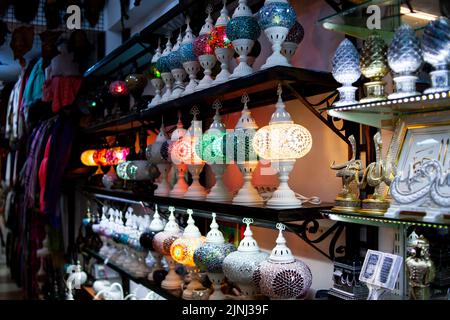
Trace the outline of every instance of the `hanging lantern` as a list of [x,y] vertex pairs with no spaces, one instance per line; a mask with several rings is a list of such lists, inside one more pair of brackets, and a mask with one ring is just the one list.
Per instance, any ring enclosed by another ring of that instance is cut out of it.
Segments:
[[194,44],[195,36],[192,32],[190,25],[190,20],[187,16],[186,21],[187,27],[179,51],[180,56],[180,60],[189,77],[190,80],[183,93],[182,92],[182,96],[193,93],[197,84],[197,79],[196,81],[197,74],[200,70],[200,65],[197,57],[194,52]]
[[118,80],[113,82],[112,82],[109,87],[109,90],[110,94],[116,97],[120,97],[128,95],[129,93],[127,86],[125,82],[125,81]]
[[266,63],[260,68],[263,69],[279,65],[286,66],[291,66],[286,57],[281,54],[282,45],[286,38],[290,30],[294,25],[297,17],[294,8],[289,4],[287,0],[266,0],[264,5],[257,14],[259,25],[264,31],[268,39],[272,44],[272,50],[273,52],[271,56],[267,58]]
[[284,224],[278,223],[277,226],[279,233],[275,246],[268,260],[261,262],[259,268],[253,275],[255,283],[260,287],[261,293],[273,299],[295,299],[306,295],[312,283],[312,274],[309,268],[304,262],[295,259],[290,250],[286,245],[286,241],[282,232],[285,228]]
[[239,0],[239,5],[235,10],[231,19],[227,25],[226,29],[226,33],[234,48],[237,54],[239,54],[239,63],[230,77],[232,79],[248,75],[254,72],[250,63],[248,63],[248,55],[252,50],[255,43],[260,35],[261,31],[257,21],[254,17],[250,9],[247,4],[247,0]]
[[275,164],[279,166],[278,173],[280,182],[279,186],[267,203],[267,207],[272,208],[296,208],[302,205],[301,201],[296,198],[295,193],[288,187],[289,174],[293,168],[296,159],[304,157],[311,149],[312,145],[312,138],[310,132],[302,126],[294,124],[289,113],[285,110],[285,106],[281,98],[282,90],[281,84],[278,85],[278,94],[279,98],[276,106],[276,110],[272,115],[269,125],[257,130],[252,143],[255,151],[261,158],[272,161],[272,166]]
[[185,175],[187,170],[187,167],[185,163],[181,161],[177,158],[178,152],[179,151],[173,148],[180,142],[187,132],[183,127],[181,120],[181,115],[179,112],[178,117],[177,129],[174,130],[171,136],[171,143],[169,146],[169,156],[177,171],[177,182],[173,187],[169,194],[170,197],[182,197],[186,192],[188,188],[188,185],[185,179]]
[[186,76],[186,72],[182,66],[181,57],[179,50],[182,43],[181,29],[178,37],[177,42],[168,56],[168,64],[175,81],[174,88],[173,92],[170,99],[175,99],[180,97],[184,91],[185,86],[184,83],[184,79]]
[[304,37],[304,30],[302,25],[297,21],[295,21],[294,25],[291,27],[285,41],[283,42],[282,47],[282,54],[287,58],[289,63],[290,63],[292,58],[297,50],[298,46],[303,39]]
[[148,106],[149,108],[153,107],[157,105],[161,102],[161,91],[164,87],[164,83],[162,79],[161,78],[161,69],[159,69],[158,61],[161,57],[161,54],[160,39],[158,39],[158,47],[155,53],[152,58],[151,63],[148,74],[150,75],[151,81],[152,84],[155,89],[155,95],[154,97],[151,101]]
[[197,248],[205,242],[205,237],[201,236],[199,229],[195,226],[195,222],[192,217],[193,211],[189,208],[187,211],[189,217],[187,222],[188,224],[184,231],[182,236],[174,241],[171,246],[170,251],[172,258],[178,263],[182,264],[188,268],[188,272],[191,273],[192,279],[188,286],[183,292],[183,299],[192,299],[193,290],[202,286],[198,279],[198,275],[194,259],[194,253]]
[[161,56],[157,61],[157,68],[161,73],[161,77],[165,85],[166,89],[165,93],[161,98],[160,103],[166,102],[170,100],[172,93],[172,88],[174,81],[172,74],[170,69],[168,56],[172,50],[172,44],[170,41],[170,33],[167,37],[166,47],[163,52]]
[[222,264],[225,257],[236,250],[233,244],[229,243],[226,243],[222,233],[219,229],[216,220],[216,214],[212,212],[212,222],[210,226],[211,230],[207,234],[205,243],[196,249],[194,255],[194,260],[198,268],[202,271],[207,272],[209,279],[214,283],[214,293],[210,295],[209,300],[223,300],[224,296],[221,290],[221,284],[225,277],[222,270]]
[[237,250],[227,255],[223,261],[223,271],[228,280],[236,284],[239,288],[242,295],[251,297],[259,293],[259,287],[254,284],[253,279],[253,275],[261,263],[266,260],[269,255],[267,253],[260,251],[259,247],[256,241],[252,236],[252,232],[250,228],[250,224],[253,223],[253,219],[245,218],[242,221],[247,225],[244,233],[244,237],[241,241]]

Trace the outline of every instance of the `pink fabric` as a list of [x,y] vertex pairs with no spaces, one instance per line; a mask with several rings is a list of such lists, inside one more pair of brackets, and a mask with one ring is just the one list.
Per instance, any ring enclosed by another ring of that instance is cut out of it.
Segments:
[[44,85],[44,89],[43,100],[48,102],[52,100],[52,110],[55,114],[64,107],[72,104],[75,100],[82,83],[82,77],[78,76],[56,76],[51,79],[53,80],[47,81]]
[[40,165],[39,170],[39,174],[40,194],[40,211],[44,213],[45,207],[45,203],[44,199],[45,191],[46,180],[47,170],[47,165],[48,159],[51,143],[51,136],[50,136],[47,142],[43,158]]

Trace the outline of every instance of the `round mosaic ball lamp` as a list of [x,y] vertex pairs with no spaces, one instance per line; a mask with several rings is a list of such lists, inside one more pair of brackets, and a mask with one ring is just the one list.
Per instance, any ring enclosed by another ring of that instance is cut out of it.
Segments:
[[332,60],[332,75],[342,86],[338,88],[339,94],[339,101],[334,102],[332,106],[342,106],[356,104],[355,93],[357,88],[351,85],[360,78],[361,74],[359,63],[359,55],[357,50],[351,41],[347,39],[344,39],[337,48]]
[[211,168],[215,176],[215,183],[210,190],[206,198],[207,201],[229,203],[232,199],[232,195],[223,182],[223,175],[227,168],[225,143],[226,129],[222,121],[219,112],[221,105],[220,101],[216,100],[213,107],[216,111],[213,122],[208,130],[203,135],[197,146],[200,146],[201,150],[197,150],[201,156]]
[[284,225],[279,222],[276,227],[279,229],[279,234],[276,240],[276,245],[272,251],[268,260],[262,262],[257,270],[254,274],[254,278],[255,284],[259,286],[262,294],[274,299],[295,299],[306,295],[312,283],[312,274],[308,266],[302,261],[295,259],[291,251],[286,245],[286,241],[283,235]]
[[200,70],[200,65],[197,57],[194,53],[194,48],[193,44],[195,39],[195,35],[194,35],[190,26],[190,19],[186,17],[186,22],[187,26],[184,37],[179,50],[180,60],[185,70],[189,76],[189,82],[186,86],[185,89],[181,95],[184,96],[190,94],[194,92],[197,85],[197,75]]
[[282,45],[286,38],[290,30],[294,25],[297,17],[294,8],[289,4],[287,0],[266,0],[263,6],[257,14],[258,18],[258,22],[261,28],[264,32],[269,40],[272,44],[272,55],[268,57],[265,64],[260,69],[264,69],[279,65],[284,66],[291,66],[286,57],[281,54]]
[[258,130],[258,126],[249,109],[247,105],[249,101],[249,96],[245,93],[242,97],[242,102],[245,104],[235,128],[233,135],[233,160],[238,166],[243,176],[244,183],[233,199],[233,204],[261,207],[264,205],[264,201],[255,188],[252,183],[253,174],[257,167],[258,163],[258,156],[254,150],[252,144],[254,136]]
[[171,52],[168,56],[168,63],[172,74],[175,81],[174,88],[170,99],[175,99],[180,97],[184,91],[185,87],[184,80],[186,77],[186,72],[182,65],[181,58],[179,50],[183,39],[181,33],[181,29],[177,39],[177,43],[174,46]]
[[134,104],[131,111],[135,111],[139,108],[142,101],[142,95],[144,91],[144,90],[148,83],[147,77],[143,74],[139,73],[135,73],[128,75],[125,80],[126,83],[131,95],[132,95],[134,100]]
[[164,87],[164,83],[161,77],[160,71],[157,66],[157,62],[160,58],[161,57],[161,53],[160,40],[158,40],[158,46],[155,53],[152,58],[151,63],[151,67],[155,68],[156,72],[155,77],[152,78],[151,81],[152,84],[155,89],[155,95],[153,99],[151,101],[148,106],[149,108],[153,107],[157,105],[161,102],[162,97],[161,96],[161,92]]
[[244,234],[244,238],[241,240],[237,251],[231,253],[224,258],[222,267],[224,274],[228,280],[232,282],[240,288],[241,295],[251,297],[259,293],[259,287],[254,284],[253,277],[254,272],[258,269],[259,265],[268,258],[268,254],[261,251],[256,240],[253,238],[253,234],[250,228],[250,224],[253,223],[253,219],[245,218],[242,221],[247,225]]
[[179,113],[178,118],[177,128],[173,132],[171,136],[171,143],[169,149],[170,158],[172,162],[176,168],[177,172],[177,180],[175,184],[171,190],[169,194],[170,197],[183,197],[189,187],[185,179],[185,177],[187,170],[187,165],[182,161],[178,157],[178,152],[177,147],[182,141],[187,132],[183,127],[181,120],[181,116]]
[[202,236],[192,217],[193,211],[189,208],[187,212],[189,216],[186,227],[184,230],[183,235],[174,241],[170,248],[171,255],[175,262],[179,263],[187,267],[192,279],[182,294],[183,299],[190,300],[192,299],[193,291],[194,289],[201,288],[202,286],[199,280],[198,273],[194,259],[194,251],[205,242],[205,237]]
[[117,173],[119,178],[124,180],[135,181],[144,181],[153,180],[155,176],[155,171],[151,164],[146,160],[134,160],[132,161],[127,161],[117,166]]
[[175,272],[176,263],[173,259],[170,254],[170,248],[173,242],[181,236],[182,234],[181,230],[179,226],[176,222],[174,214],[175,208],[170,205],[169,210],[170,213],[167,224],[165,225],[164,230],[156,234],[153,239],[153,247],[156,252],[164,256],[169,266],[169,271],[165,278],[161,283],[161,287],[168,290],[176,290],[181,289],[181,285],[183,282],[182,278]]
[[162,120],[160,130],[158,134],[154,143],[147,146],[146,150],[146,154],[147,160],[151,163],[156,165],[160,173],[159,181],[156,184],[158,188],[154,191],[154,195],[168,197],[170,191],[170,187],[167,181],[167,176],[171,166],[168,160],[168,143],[169,139],[165,130],[163,121]]
[[416,91],[416,82],[418,78],[416,74],[423,63],[423,54],[419,39],[417,37],[414,30],[408,24],[402,24],[396,31],[388,50],[388,63],[392,71],[394,72],[395,92],[388,96],[389,99],[396,99],[419,95],[420,93]]
[[172,89],[174,81],[169,65],[168,55],[169,55],[172,49],[172,44],[170,41],[170,34],[168,37],[166,47],[157,62],[157,68],[161,73],[161,77],[164,83],[166,88],[165,92],[161,98],[160,103],[166,102],[170,100],[172,93]]
[[253,70],[249,61],[248,55],[252,50],[256,40],[260,37],[261,30],[258,23],[247,4],[247,0],[239,0],[239,3],[226,27],[226,33],[228,38],[231,42],[236,52],[239,56],[239,61],[238,66],[234,69],[230,79],[238,78],[252,74]]
[[222,268],[222,264],[225,257],[236,250],[233,244],[229,243],[225,243],[224,237],[216,221],[216,214],[212,212],[212,222],[210,226],[210,230],[207,235],[205,243],[196,249],[194,255],[194,260],[198,268],[203,272],[207,272],[207,274],[214,286],[214,291],[209,298],[211,300],[223,300],[224,296],[221,290],[221,284],[225,277]]
[[271,161],[272,167],[277,166],[280,183],[278,187],[266,204],[268,208],[282,209],[295,208],[301,207],[302,202],[296,198],[296,194],[290,188],[288,184],[289,174],[292,170],[295,163],[296,159],[304,157],[311,149],[312,145],[312,138],[310,132],[304,127],[293,122],[290,115],[285,109],[285,105],[281,98],[282,92],[281,83],[278,86],[278,94],[279,98],[276,106],[276,110],[272,115],[269,125],[262,128],[257,131],[252,142],[255,152],[262,158]]
[[422,39],[422,48],[424,56],[424,61],[432,65],[434,70],[430,72],[430,75],[432,86],[424,91],[425,94],[428,94],[445,91],[450,91],[450,73],[449,69],[450,57],[450,21],[448,18],[440,16],[434,21],[432,21],[425,27]]
[[294,25],[291,27],[285,41],[283,42],[282,47],[282,54],[287,58],[289,63],[291,63],[291,60],[295,53],[297,49],[299,44],[300,44],[304,37],[304,29],[302,25],[297,21],[295,21]]
[[226,32],[226,26],[230,20],[226,6],[226,0],[224,0],[224,5],[216,22],[214,27],[209,36],[209,44],[214,50],[217,59],[221,64],[221,71],[216,77],[213,83],[214,85],[223,83],[228,81],[231,74],[229,70],[229,66],[234,53],[234,49],[232,43],[228,38]]
[[215,55],[214,50],[209,44],[209,35],[213,28],[214,28],[213,21],[211,17],[212,7],[208,5],[207,10],[208,15],[205,21],[205,23],[202,27],[198,37],[194,40],[193,45],[194,54],[198,57],[199,62],[201,66],[204,70],[204,77],[200,81],[195,89],[197,91],[205,89],[210,87],[213,82],[213,78],[211,76],[212,70],[215,65],[217,60]]
[[105,161],[103,164],[111,165],[109,170],[102,178],[102,182],[106,189],[110,189],[118,182],[119,178],[114,167],[114,166],[122,163],[126,161],[126,158],[130,151],[130,148],[116,147],[107,149],[106,148]]

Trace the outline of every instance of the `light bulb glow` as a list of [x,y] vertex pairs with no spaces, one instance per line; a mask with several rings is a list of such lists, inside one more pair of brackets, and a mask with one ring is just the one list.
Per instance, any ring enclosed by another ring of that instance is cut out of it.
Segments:
[[195,250],[206,241],[206,237],[202,236],[198,238],[192,238],[182,237],[175,240],[172,244],[170,249],[170,253],[172,257],[176,262],[184,265],[188,267],[195,267],[194,256]]
[[98,165],[95,160],[94,157],[96,150],[87,150],[83,152],[80,157],[81,162],[86,166],[96,166]]

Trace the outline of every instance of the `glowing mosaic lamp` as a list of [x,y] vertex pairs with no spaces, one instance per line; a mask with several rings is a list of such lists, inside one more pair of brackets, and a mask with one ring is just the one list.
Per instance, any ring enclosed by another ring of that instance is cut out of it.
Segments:
[[361,74],[359,66],[359,54],[352,42],[345,38],[339,45],[332,60],[332,75],[342,86],[338,88],[340,100],[333,103],[333,106],[342,106],[356,104],[355,93],[357,88],[351,85],[360,78]]
[[200,65],[197,57],[194,53],[194,48],[193,44],[195,39],[195,35],[194,35],[190,26],[190,20],[187,16],[186,21],[187,27],[179,51],[180,56],[180,60],[185,70],[189,76],[189,82],[181,96],[193,93],[197,84],[197,74],[200,70]]
[[91,150],[86,150],[81,154],[80,159],[84,166],[96,166],[98,165],[94,158],[96,151],[95,149],[89,149]]
[[286,66],[291,66],[286,57],[281,54],[282,45],[286,38],[290,30],[294,25],[297,17],[294,8],[289,4],[287,0],[266,0],[264,5],[257,14],[258,18],[258,22],[261,28],[264,32],[269,40],[272,44],[272,55],[268,57],[265,64],[260,68],[263,69],[279,65]]
[[109,91],[112,96],[119,97],[125,96],[129,94],[129,91],[125,81],[119,80],[112,82],[109,87]]
[[302,261],[295,259],[291,251],[286,245],[286,240],[283,235],[284,225],[279,222],[276,226],[279,230],[279,234],[276,240],[276,244],[268,260],[262,262],[257,270],[254,274],[255,285],[259,285],[261,293],[273,299],[295,299],[306,295],[312,283],[312,274],[308,266]]
[[223,300],[224,296],[221,290],[221,284],[225,277],[222,270],[222,264],[225,257],[236,250],[233,244],[229,243],[225,243],[224,237],[216,221],[216,214],[212,212],[212,222],[210,226],[210,230],[206,237],[206,242],[195,250],[194,257],[195,262],[200,271],[207,272],[209,278],[212,282],[214,286],[214,293],[210,295],[209,300]]
[[250,228],[250,224],[253,223],[253,219],[245,218],[242,221],[247,225],[244,234],[244,238],[241,240],[237,251],[230,253],[223,261],[223,271],[228,280],[238,286],[243,296],[253,296],[259,293],[259,287],[254,284],[253,279],[253,275],[261,263],[267,259],[269,255],[267,253],[260,251],[257,241],[253,238],[253,234]]
[[108,149],[107,148],[106,156],[105,154],[107,164],[112,166],[117,165],[126,161],[126,159],[130,152],[130,148],[126,147],[116,147]]
[[231,202],[232,196],[223,182],[223,175],[227,167],[226,158],[226,146],[225,144],[226,130],[225,126],[221,120],[219,110],[222,106],[219,100],[215,100],[213,107],[216,111],[213,122],[208,130],[203,135],[196,147],[197,154],[201,154],[201,158],[210,166],[215,176],[215,183],[210,190],[206,198],[207,201],[220,202]]
[[170,41],[170,33],[167,37],[167,42],[166,47],[157,62],[157,68],[161,73],[161,77],[165,85],[166,90],[161,99],[160,102],[161,104],[170,100],[172,93],[172,89],[174,81],[169,65],[168,56],[172,50],[172,44]]
[[127,161],[118,165],[116,169],[118,177],[123,180],[130,180],[130,177],[128,177],[127,170],[127,168],[131,161]]
[[449,69],[450,57],[450,21],[448,18],[440,16],[434,21],[432,21],[425,27],[422,40],[422,47],[425,61],[433,66],[434,70],[430,72],[430,75],[432,86],[423,92],[427,94],[445,91],[450,91],[450,73]]
[[126,177],[128,177],[128,180],[139,181],[144,181],[153,180],[155,173],[156,169],[154,172],[152,165],[146,160],[132,160],[134,161],[129,161],[127,166],[126,167]]
[[245,104],[235,128],[233,135],[233,160],[238,166],[243,176],[244,183],[243,185],[233,199],[233,204],[236,204],[248,206],[255,206],[260,207],[264,205],[264,201],[255,188],[252,183],[253,172],[256,170],[258,163],[258,156],[254,150],[252,144],[254,136],[258,130],[258,126],[249,109],[247,105],[249,101],[249,96],[245,93],[242,97],[241,102]]
[[226,6],[226,0],[223,0],[223,7],[220,13],[221,13],[215,24],[215,26],[211,32],[209,38],[209,45],[213,48],[218,61],[221,63],[221,71],[216,77],[213,84],[219,84],[228,81],[231,74],[229,71],[229,65],[233,57],[234,51],[233,46],[231,42],[228,38],[226,32],[226,26],[230,20]]
[[211,75],[213,69],[215,65],[217,60],[214,54],[214,50],[209,44],[209,34],[214,27],[212,17],[211,19],[212,6],[209,4],[206,11],[208,15],[198,37],[194,40],[193,47],[195,55],[197,56],[201,66],[204,70],[204,76],[198,84],[194,91],[202,90],[210,87],[213,82]]
[[160,173],[159,182],[156,183],[157,187],[158,188],[154,191],[154,195],[168,197],[170,191],[170,187],[167,181],[167,176],[171,166],[168,160],[168,143],[169,139],[165,131],[164,124],[162,120],[160,130],[154,143],[147,146],[146,150],[146,154],[147,160],[151,163],[156,165]]
[[168,290],[176,290],[181,288],[182,280],[181,278],[175,271],[176,264],[170,254],[170,248],[173,242],[181,236],[182,234],[181,230],[178,224],[176,223],[174,214],[175,208],[171,206],[169,208],[170,213],[167,224],[165,226],[163,231],[159,232],[154,236],[153,241],[153,247],[156,252],[164,256],[169,266],[169,271],[165,278],[161,283],[161,287]]
[[170,252],[172,257],[176,262],[186,266],[192,277],[191,281],[184,291],[182,297],[188,300],[192,299],[193,290],[202,286],[198,277],[198,270],[194,261],[194,253],[197,248],[204,243],[206,239],[201,234],[192,217],[193,211],[189,208],[187,212],[189,216],[186,228],[185,228],[182,236],[173,242],[170,248]]
[[186,72],[182,65],[181,56],[179,50],[183,39],[181,33],[181,29],[177,39],[177,42],[168,56],[168,63],[172,74],[175,81],[174,88],[170,99],[175,99],[180,97],[184,91],[185,87],[184,80],[186,76]]
[[181,120],[181,115],[179,112],[178,119],[177,128],[173,132],[171,136],[171,143],[169,149],[170,158],[172,162],[176,168],[177,172],[177,182],[173,187],[169,194],[170,197],[182,197],[186,192],[188,188],[188,185],[185,179],[185,177],[187,170],[187,165],[182,161],[178,158],[176,146],[180,143],[187,132],[183,127]]
[[296,159],[304,157],[311,149],[312,145],[312,138],[310,132],[304,127],[293,122],[290,115],[285,109],[285,105],[281,99],[282,90],[281,84],[278,85],[278,94],[279,98],[276,106],[276,110],[272,115],[269,125],[259,129],[255,135],[252,143],[256,153],[262,158],[272,162],[272,166],[277,165],[278,173],[280,185],[265,205],[270,208],[284,209],[301,207],[301,201],[297,199],[295,194],[288,185],[289,175],[295,163]]
[[233,71],[232,75],[229,77],[232,79],[252,74],[253,70],[248,60],[248,55],[252,50],[256,40],[260,37],[261,30],[258,23],[247,4],[247,0],[239,0],[238,6],[233,13],[232,18],[228,23],[226,29],[227,38],[232,41],[232,44],[237,54],[239,54],[239,64]]
[[299,44],[300,44],[304,37],[304,30],[302,25],[297,21],[296,20],[294,24],[290,29],[285,41],[283,42],[282,47],[282,54],[287,57],[289,63],[291,63],[291,60],[295,53],[297,49]]
[[151,101],[148,106],[150,108],[155,106],[159,104],[161,100],[161,92],[164,86],[164,82],[161,78],[160,70],[158,69],[157,62],[160,59],[161,55],[160,39],[158,39],[158,46],[155,53],[152,58],[151,63],[151,67],[154,67],[157,72],[155,76],[151,80],[152,85],[155,89],[155,95],[153,99]]
[[388,50],[388,62],[391,69],[394,73],[395,91],[387,97],[391,99],[403,98],[413,96],[421,94],[416,91],[416,82],[418,78],[415,74],[419,69],[423,62],[423,55],[419,39],[417,37],[414,30],[408,24],[402,24],[395,33]]

